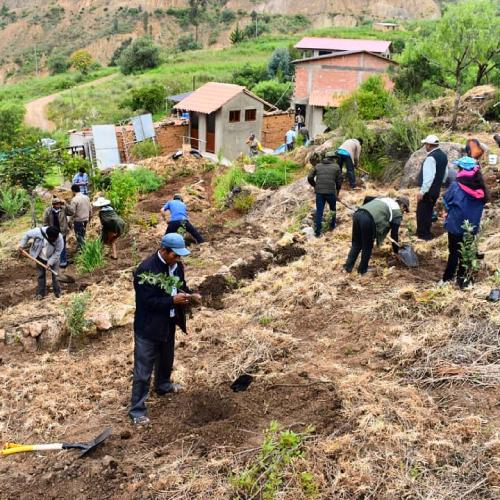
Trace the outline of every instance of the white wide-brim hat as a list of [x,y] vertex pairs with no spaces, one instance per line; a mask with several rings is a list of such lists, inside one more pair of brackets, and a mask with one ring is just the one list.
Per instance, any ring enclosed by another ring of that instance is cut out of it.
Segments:
[[111,203],[111,201],[103,197],[98,197],[98,198],[92,205],[97,208],[98,208],[110,205]]
[[422,144],[426,144],[437,145],[440,143],[439,138],[435,135],[428,135],[426,138],[421,141]]

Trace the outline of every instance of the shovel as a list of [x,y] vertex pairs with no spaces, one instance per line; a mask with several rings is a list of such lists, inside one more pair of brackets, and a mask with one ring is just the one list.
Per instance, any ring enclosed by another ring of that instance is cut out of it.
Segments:
[[4,449],[0,450],[0,454],[5,456],[18,453],[37,451],[62,450],[75,449],[80,450],[79,458],[81,458],[93,450],[110,436],[112,432],[112,428],[108,427],[91,441],[83,443],[62,443],[42,444],[26,445],[11,443],[6,443]]
[[402,261],[404,265],[410,268],[414,267],[418,267],[419,263],[417,255],[411,244],[407,244],[401,245],[389,236],[388,235],[388,239],[394,244],[399,247],[398,257]]
[[33,257],[27,252],[23,249],[21,249],[21,253],[27,257],[38,265],[44,268],[48,271],[49,271],[55,276],[59,279],[59,281],[67,283],[75,283],[76,279],[69,275],[60,275],[55,271],[48,266],[43,264]]

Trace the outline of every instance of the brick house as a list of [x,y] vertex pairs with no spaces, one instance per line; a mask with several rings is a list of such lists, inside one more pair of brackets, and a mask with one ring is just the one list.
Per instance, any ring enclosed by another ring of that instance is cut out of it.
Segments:
[[[328,107],[338,107],[342,99],[358,88],[360,84],[370,76],[376,74],[383,74],[386,82],[386,87],[391,89],[393,85],[387,73],[391,67],[395,67],[398,64],[386,56],[390,43],[376,40],[356,40],[353,46],[357,48],[353,50],[339,50],[349,46],[350,40],[342,40],[347,43],[339,44],[337,39],[331,39],[334,43],[329,44],[323,41],[328,39],[318,39],[322,42],[315,42],[308,38],[306,43],[299,42],[295,47],[303,50],[303,58],[293,61],[295,68],[295,87],[293,99],[294,109],[305,117],[305,124],[312,137],[324,131],[326,127],[323,122],[324,113]],[[361,50],[357,47],[367,47]],[[377,51],[366,50],[370,48]]]

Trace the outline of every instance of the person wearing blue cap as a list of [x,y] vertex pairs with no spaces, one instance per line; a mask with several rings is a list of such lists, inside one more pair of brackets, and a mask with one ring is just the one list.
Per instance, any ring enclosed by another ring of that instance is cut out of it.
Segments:
[[178,392],[183,388],[178,384],[173,384],[170,379],[174,360],[175,332],[177,325],[186,333],[186,316],[184,308],[191,302],[199,302],[201,298],[198,294],[192,294],[186,283],[183,265],[180,258],[191,254],[186,248],[184,239],[179,233],[169,233],[162,238],[160,249],[141,263],[134,274],[134,286],[136,297],[136,308],[134,322],[134,366],[131,403],[129,415],[134,424],[143,425],[149,423],[145,402],[148,396],[153,367],[155,371],[155,390],[158,395]]
[[463,222],[468,221],[473,227],[473,234],[477,234],[485,203],[488,203],[489,195],[477,161],[470,157],[463,157],[453,162],[458,168],[456,180],[450,185],[443,198],[447,214],[445,222],[445,227],[448,233],[448,242],[449,254],[446,268],[441,282],[452,281],[457,271],[457,282],[461,289],[468,284],[464,280],[466,270],[460,261],[460,246],[463,240],[464,233]]

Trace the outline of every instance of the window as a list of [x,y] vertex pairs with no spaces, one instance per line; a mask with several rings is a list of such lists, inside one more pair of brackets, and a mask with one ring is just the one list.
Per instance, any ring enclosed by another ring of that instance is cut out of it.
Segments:
[[240,110],[230,110],[229,115],[229,122],[232,123],[236,122],[240,122]]
[[255,121],[256,119],[256,109],[249,109],[245,110],[245,121]]

